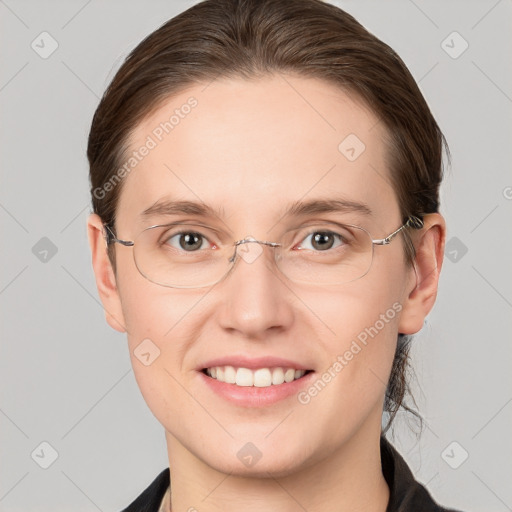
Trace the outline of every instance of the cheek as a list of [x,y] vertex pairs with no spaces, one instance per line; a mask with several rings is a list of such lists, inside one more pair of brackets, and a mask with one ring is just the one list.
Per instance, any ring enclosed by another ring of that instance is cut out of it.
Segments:
[[327,426],[322,434],[339,440],[352,436],[371,415],[378,419],[382,413],[382,406],[396,348],[398,319],[401,308],[400,303],[377,296],[359,296],[355,294],[340,297],[336,300],[327,301],[323,311],[326,315],[324,319],[336,333],[327,337],[318,339],[325,358],[317,380],[301,395],[301,401],[312,416],[318,418],[319,423]]
[[192,290],[181,290],[164,287],[151,282],[140,274],[131,258],[126,258],[123,262],[122,272],[120,272],[119,291],[124,319],[127,330],[127,335],[131,350],[135,349],[137,345],[147,338],[158,344],[161,350],[165,350],[168,345],[167,341],[171,339],[174,333],[182,329],[187,323],[187,318],[193,316],[197,309],[196,304],[201,299],[201,294]]
[[376,337],[385,337],[397,329],[404,298],[402,294],[405,276],[390,264],[387,269],[382,265],[375,265],[371,272],[359,280],[337,287],[330,288],[326,287],[315,294],[309,294],[307,299],[308,305],[317,314],[325,328],[325,339],[330,341],[327,346],[340,350],[349,348],[350,342],[357,339],[363,344],[367,341]]
[[184,367],[184,359],[196,335],[197,326],[193,319],[198,298],[187,297],[181,291],[179,300],[173,296],[172,291],[151,284],[147,285],[143,283],[141,287],[133,288],[123,299],[124,303],[123,308],[128,329],[127,336],[132,367],[138,386],[145,401],[154,416],[171,431],[179,430],[179,418],[178,411],[189,408],[190,397],[184,389],[186,385],[182,371]]
[[400,292],[403,285],[401,276],[392,266],[385,271],[381,268],[359,280],[332,291],[326,289],[314,296],[310,296],[307,302],[311,310],[317,312],[321,322],[317,322],[316,337],[325,357],[323,363],[324,373],[319,376],[330,383],[324,387],[329,388],[324,399],[332,402],[332,409],[358,415],[362,417],[381,400],[385,392],[396,348],[398,328],[403,299]]
[[208,291],[186,290],[176,290],[159,286],[147,280],[135,269],[135,273],[125,272],[120,287],[120,294],[127,333],[130,356],[135,375],[142,393],[149,405],[151,401],[156,405],[167,396],[161,391],[167,389],[179,390],[181,386],[172,378],[179,376],[183,370],[190,370],[187,354],[199,335],[202,323],[197,321],[203,307],[202,297]]

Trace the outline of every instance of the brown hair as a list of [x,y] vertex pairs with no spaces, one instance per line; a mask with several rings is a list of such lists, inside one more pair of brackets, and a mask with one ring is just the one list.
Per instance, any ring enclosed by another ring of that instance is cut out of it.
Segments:
[[[237,77],[249,80],[281,72],[324,80],[361,99],[376,114],[387,130],[387,164],[403,220],[412,215],[419,216],[439,210],[439,189],[443,172],[442,152],[444,147],[450,159],[448,145],[414,79],[401,59],[392,49],[369,32],[349,14],[334,6],[319,0],[206,0],[195,5],[170,20],[148,36],[131,52],[109,85],[94,115],[88,141],[88,154],[93,209],[108,225],[114,227],[118,200],[124,182],[106,188],[105,183],[112,183],[129,150],[130,137],[135,127],[165,100],[195,84],[210,82],[215,79]],[[384,409],[390,414],[387,430],[400,407],[410,411],[404,400],[408,393],[407,374],[411,336],[399,335],[393,367],[387,389]],[[411,239],[404,229],[404,252],[407,263],[412,264],[415,254]],[[112,244],[109,248],[110,259],[115,271],[115,253]]]

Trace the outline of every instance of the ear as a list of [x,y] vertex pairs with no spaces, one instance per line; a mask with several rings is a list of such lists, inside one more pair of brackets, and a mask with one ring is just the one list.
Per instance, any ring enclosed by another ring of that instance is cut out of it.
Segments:
[[414,266],[411,270],[411,278],[407,291],[407,296],[403,302],[403,308],[401,313],[398,332],[405,334],[413,334],[418,332],[423,326],[426,316],[431,310],[436,300],[439,278],[444,256],[444,250],[446,235],[446,227],[444,219],[439,213],[424,215],[424,227],[416,233],[411,233],[416,252]]
[[104,234],[104,229],[102,219],[96,214],[91,214],[88,219],[87,224],[88,238],[92,256],[92,263],[98,292],[103,305],[107,322],[114,329],[122,333],[126,331],[124,317],[122,310],[120,298],[116,282],[116,278],[110,261],[108,257],[106,240]]

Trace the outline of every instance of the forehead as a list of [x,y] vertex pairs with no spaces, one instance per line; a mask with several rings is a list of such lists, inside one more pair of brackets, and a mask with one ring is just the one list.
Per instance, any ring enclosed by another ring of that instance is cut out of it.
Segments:
[[118,205],[118,219],[131,223],[142,223],[141,213],[163,198],[194,201],[208,204],[227,217],[247,224],[258,219],[271,222],[283,214],[283,206],[303,199],[324,198],[341,198],[370,205],[377,215],[397,213],[398,209],[385,164],[386,147],[383,140],[384,128],[374,113],[355,97],[324,81],[288,75],[277,75],[256,80],[224,79],[207,84],[197,84],[165,101],[135,128],[130,139],[130,152],[133,166],[126,166],[128,171]]

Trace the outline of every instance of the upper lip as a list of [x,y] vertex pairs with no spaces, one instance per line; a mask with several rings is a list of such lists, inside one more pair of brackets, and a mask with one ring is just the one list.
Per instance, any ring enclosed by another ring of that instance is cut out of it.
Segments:
[[232,366],[238,368],[246,368],[250,369],[267,368],[279,367],[286,368],[292,368],[298,370],[310,370],[311,367],[292,360],[273,356],[251,357],[241,355],[237,356],[231,356],[221,357],[206,361],[197,368],[198,371],[208,368],[223,366]]

